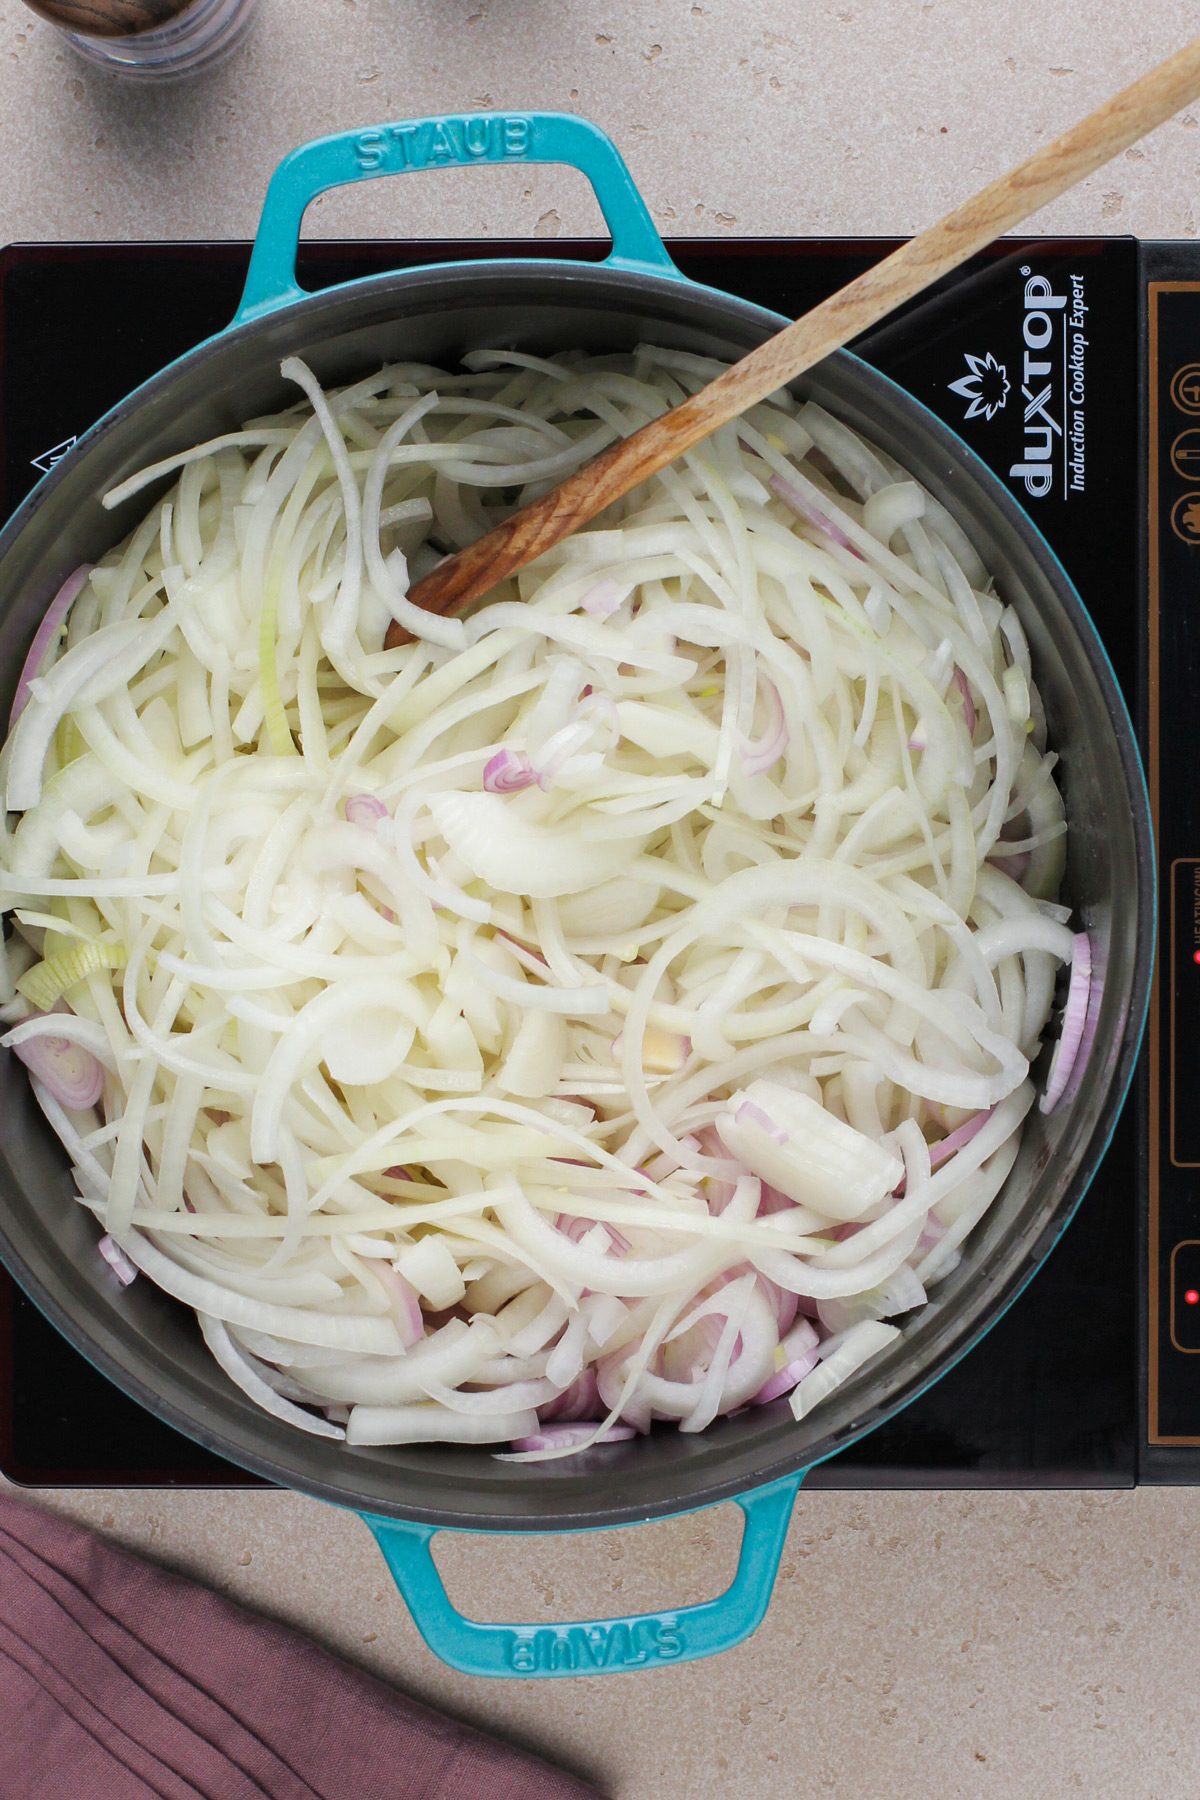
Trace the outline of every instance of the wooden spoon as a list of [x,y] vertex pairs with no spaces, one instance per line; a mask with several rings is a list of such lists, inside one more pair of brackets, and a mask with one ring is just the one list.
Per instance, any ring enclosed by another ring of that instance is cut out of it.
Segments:
[[195,0],[25,0],[31,9],[54,24],[74,33],[103,37],[131,36],[167,24],[190,6]]
[[[552,490],[438,565],[409,592],[412,602],[436,614],[454,615],[714,431],[788,383],[1106,163],[1200,95],[1200,37],[1059,137],[737,362],[693,396],[614,445]],[[410,634],[393,621],[384,640],[388,649],[407,642]]]

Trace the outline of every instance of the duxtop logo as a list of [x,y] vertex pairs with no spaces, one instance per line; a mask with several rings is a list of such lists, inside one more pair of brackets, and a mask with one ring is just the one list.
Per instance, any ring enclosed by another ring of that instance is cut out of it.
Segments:
[[1056,361],[1061,365],[1061,350],[1056,357],[1052,349],[1056,328],[1067,305],[1067,296],[1055,295],[1049,279],[1025,269],[1023,336],[1024,341],[1022,394],[1024,401],[1024,460],[1009,467],[1010,478],[1021,479],[1030,498],[1044,498],[1054,485],[1055,438],[1061,446],[1064,441],[1062,421],[1054,416],[1064,395],[1053,396],[1053,380]]
[[949,390],[968,403],[962,420],[994,421],[1012,396],[1016,402],[1003,423],[1018,457],[1006,468],[1010,480],[1022,487],[1029,499],[1045,499],[1058,485],[1064,494],[1083,491],[1085,471],[1085,372],[1087,313],[1081,276],[1069,275],[1070,293],[1055,293],[1051,279],[1022,265],[1021,342],[1002,363],[991,349],[982,354],[964,350],[967,372],[948,384]]
[[969,352],[963,352],[970,373],[949,384],[950,390],[969,402],[963,420],[969,420],[981,415],[990,422],[998,411],[1004,407],[1010,388],[1006,369],[989,350],[984,356],[977,356]]

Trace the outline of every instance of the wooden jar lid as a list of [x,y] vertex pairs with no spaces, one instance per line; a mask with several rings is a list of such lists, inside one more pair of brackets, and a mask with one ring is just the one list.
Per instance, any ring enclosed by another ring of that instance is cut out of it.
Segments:
[[194,0],[25,0],[34,11],[54,24],[72,32],[99,37],[124,37],[139,34],[168,24],[192,4]]

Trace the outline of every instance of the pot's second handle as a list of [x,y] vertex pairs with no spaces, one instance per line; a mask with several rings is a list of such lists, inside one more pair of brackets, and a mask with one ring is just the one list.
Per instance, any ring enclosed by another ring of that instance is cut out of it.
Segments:
[[425,1642],[444,1662],[470,1675],[516,1678],[603,1674],[680,1663],[718,1653],[743,1641],[758,1627],[769,1603],[796,1494],[806,1470],[736,1497],[745,1519],[737,1571],[731,1586],[715,1599],[672,1611],[564,1625],[482,1623],[465,1618],[452,1607],[430,1552],[436,1528],[364,1513]]
[[608,263],[683,279],[673,264],[628,169],[612,141],[590,121],[574,115],[534,112],[452,115],[404,121],[334,135],[302,145],[281,161],[269,184],[242,299],[232,324],[239,325],[305,296],[294,275],[303,212],[318,195],[331,188],[392,174],[482,163],[563,163],[578,169],[590,181],[614,242]]

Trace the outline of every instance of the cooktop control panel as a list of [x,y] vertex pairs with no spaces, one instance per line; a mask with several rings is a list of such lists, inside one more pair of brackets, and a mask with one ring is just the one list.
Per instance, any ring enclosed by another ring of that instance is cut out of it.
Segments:
[[1200,252],[1192,245],[1147,245],[1143,249],[1146,443],[1147,697],[1147,766],[1158,853],[1159,950],[1146,1057],[1148,1164],[1145,1204],[1143,1360],[1144,1438],[1139,1473],[1144,1480],[1200,1481],[1200,785],[1190,740],[1200,698]]

